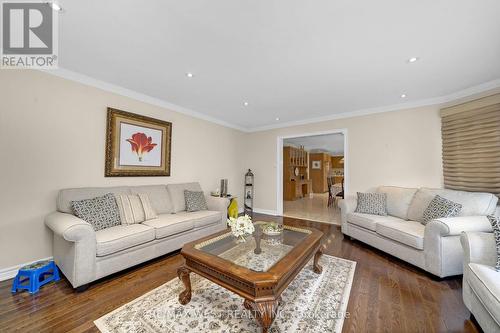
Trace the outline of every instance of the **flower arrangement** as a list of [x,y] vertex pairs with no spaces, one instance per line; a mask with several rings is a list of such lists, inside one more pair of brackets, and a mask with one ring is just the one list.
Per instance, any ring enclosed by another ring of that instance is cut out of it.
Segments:
[[255,230],[255,228],[251,220],[251,217],[247,215],[243,215],[245,216],[240,216],[236,218],[232,218],[232,217],[227,220],[228,225],[231,229],[233,235],[242,241],[246,241],[245,240],[244,236],[247,235],[252,234]]

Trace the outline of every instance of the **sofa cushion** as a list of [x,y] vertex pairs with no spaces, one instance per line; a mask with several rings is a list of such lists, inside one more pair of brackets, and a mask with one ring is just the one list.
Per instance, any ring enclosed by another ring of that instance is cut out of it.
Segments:
[[173,207],[169,193],[165,185],[146,185],[142,186],[136,186],[130,187],[131,193],[136,194],[143,193],[147,194],[155,211],[159,214],[164,214],[173,213]]
[[141,224],[133,224],[131,225],[121,225],[97,231],[96,234],[97,255],[99,257],[108,255],[151,241],[155,239],[155,232],[153,228],[149,226]]
[[384,221],[380,221],[376,226],[376,232],[380,235],[420,250],[423,250],[424,238],[424,234],[425,226],[418,222],[412,221],[406,221],[402,220],[398,221],[392,220],[388,220]]
[[203,211],[191,212],[182,212],[175,214],[181,218],[185,218],[190,220],[194,222],[194,227],[197,228],[207,226],[216,223],[220,223],[222,217],[221,212],[217,211],[201,210]]
[[475,263],[469,263],[470,272],[468,282],[475,294],[480,298],[482,303],[492,316],[493,316],[497,323],[500,323],[500,272],[496,271],[494,267]]
[[429,205],[433,198],[437,195],[462,205],[462,209],[459,216],[484,216],[494,214],[498,200],[499,199],[495,195],[488,193],[474,192],[458,191],[446,189],[438,189],[422,188],[417,191],[408,210],[408,219],[415,221],[423,222],[423,214],[425,210]]
[[390,216],[384,216],[368,214],[360,213],[351,213],[347,215],[347,222],[364,228],[369,230],[376,231],[376,226],[378,222],[385,221],[404,221],[401,219],[396,217]]
[[380,186],[376,192],[387,194],[387,213],[392,216],[398,217],[407,221],[408,217],[408,210],[414,196],[418,189],[416,188],[408,188],[392,186]]
[[167,185],[167,189],[171,198],[173,207],[173,213],[181,212],[186,210],[184,192],[184,190],[195,191],[202,191],[201,187],[200,187],[199,183],[196,182],[192,183],[170,184]]
[[155,238],[159,239],[180,233],[186,231],[190,230],[194,228],[194,221],[185,216],[178,214],[163,214],[158,216],[158,218],[149,220],[142,223],[155,229]]
[[130,192],[129,187],[91,187],[87,188],[73,188],[60,190],[58,194],[57,203],[57,210],[60,212],[72,214],[73,212],[71,204],[71,201],[76,201],[95,198],[95,197],[102,196],[108,193],[117,194],[129,194]]
[[408,212],[408,219],[414,221],[423,222],[423,216],[424,212],[436,194],[431,192],[427,189],[422,188],[418,190],[413,199],[410,205]]

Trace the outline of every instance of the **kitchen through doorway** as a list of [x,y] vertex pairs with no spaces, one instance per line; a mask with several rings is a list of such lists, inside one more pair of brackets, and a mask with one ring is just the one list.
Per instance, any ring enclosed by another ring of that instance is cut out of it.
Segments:
[[345,133],[341,132],[334,133],[282,138],[282,200],[283,216],[340,225],[340,210],[338,206],[339,200],[345,197],[345,152],[346,142]]

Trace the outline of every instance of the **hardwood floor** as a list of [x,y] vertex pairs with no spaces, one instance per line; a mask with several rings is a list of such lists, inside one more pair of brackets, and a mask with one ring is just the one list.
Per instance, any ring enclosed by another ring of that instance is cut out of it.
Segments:
[[[315,227],[325,232],[325,253],[356,261],[357,265],[348,308],[349,316],[344,323],[343,332],[478,332],[478,328],[469,319],[469,314],[462,301],[461,277],[456,277],[437,282],[424,272],[416,268],[357,241],[344,239],[338,226],[289,218],[256,215],[254,219],[270,221],[283,220],[285,224]],[[177,253],[173,253],[106,278],[92,284],[86,292],[76,293],[64,278],[56,284],[52,283],[43,287],[38,294],[32,296],[25,292],[10,294],[11,280],[0,282],[0,332],[99,332],[92,322],[105,314],[176,277],[176,270],[182,263],[182,257]]]

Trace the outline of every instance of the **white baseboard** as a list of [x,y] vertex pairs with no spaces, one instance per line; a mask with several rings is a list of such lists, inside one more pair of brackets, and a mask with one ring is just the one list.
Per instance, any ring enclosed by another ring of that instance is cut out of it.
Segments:
[[45,258],[26,263],[20,264],[10,267],[0,269],[0,281],[3,281],[14,278],[16,276],[19,269],[24,266],[38,261],[45,260],[51,260],[54,258],[52,257],[48,257],[46,258]]
[[271,210],[255,208],[253,211],[256,213],[269,215],[276,216],[278,215],[276,210]]

